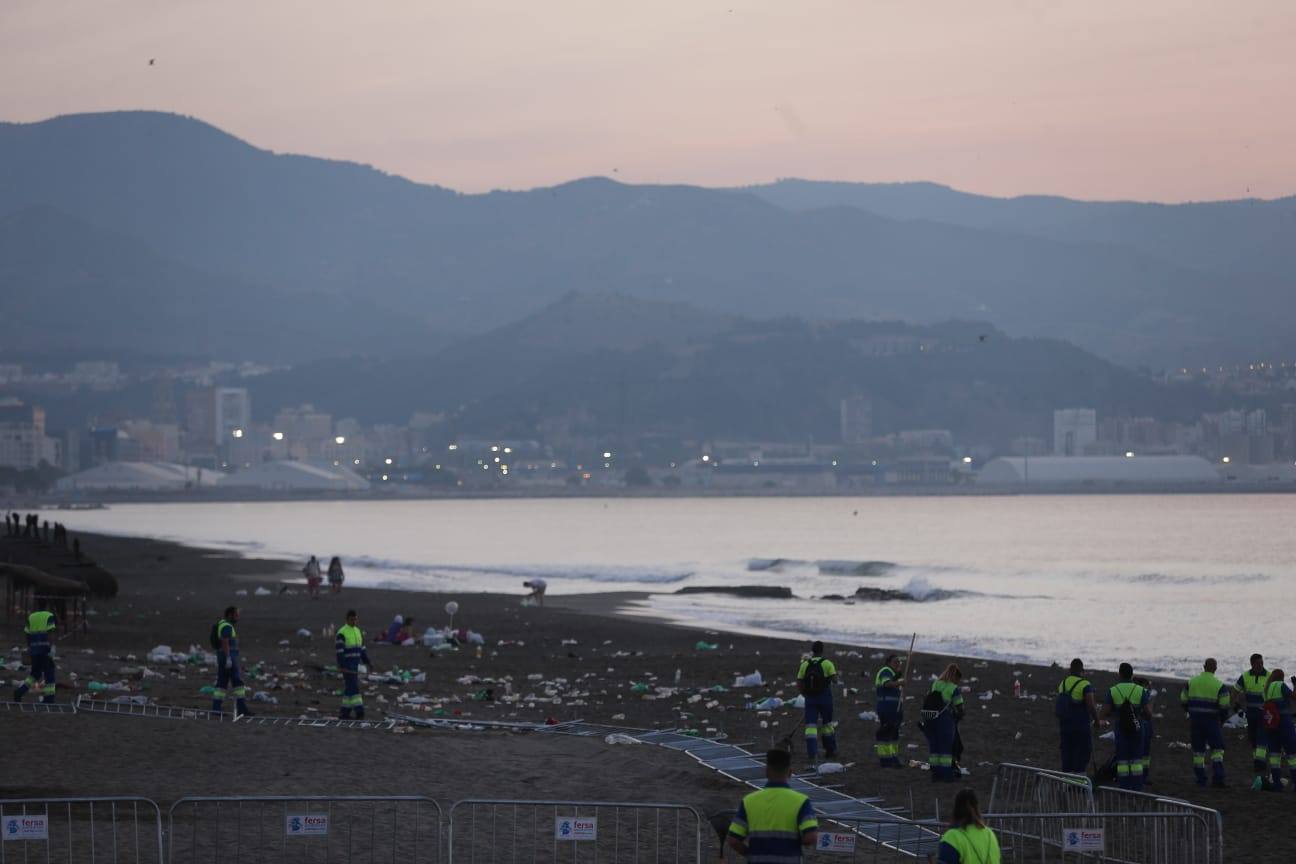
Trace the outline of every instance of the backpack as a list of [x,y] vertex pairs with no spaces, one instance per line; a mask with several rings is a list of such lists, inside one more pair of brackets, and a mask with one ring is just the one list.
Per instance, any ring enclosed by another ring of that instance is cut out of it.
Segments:
[[1120,707],[1118,712],[1119,720],[1119,728],[1121,732],[1132,736],[1140,734],[1142,725],[1134,706],[1127,692],[1125,701]]
[[1085,683],[1085,679],[1079,678],[1070,690],[1063,690],[1058,693],[1055,702],[1055,716],[1060,720],[1064,721],[1071,718],[1071,707],[1074,701],[1075,690],[1081,685]]
[[925,697],[921,707],[922,715],[926,718],[933,719],[945,710],[946,706],[945,699],[941,692],[932,689]]
[[1262,711],[1262,722],[1265,729],[1270,731],[1278,729],[1281,723],[1281,714],[1277,702],[1273,701],[1268,701],[1264,703]]
[[212,625],[209,636],[209,642],[212,649],[218,651],[221,647],[221,640],[219,633],[220,622],[218,621]]
[[808,661],[806,670],[803,680],[803,694],[808,695],[817,695],[825,691],[828,687],[828,679],[824,672],[822,658],[813,658]]

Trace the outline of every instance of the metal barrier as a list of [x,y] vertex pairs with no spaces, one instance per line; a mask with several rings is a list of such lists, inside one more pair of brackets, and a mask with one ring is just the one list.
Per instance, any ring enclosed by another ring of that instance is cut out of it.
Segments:
[[224,797],[185,797],[173,803],[168,814],[168,864],[187,862],[279,862],[306,861],[315,862],[390,861],[396,864],[436,864],[440,861],[442,810],[434,800],[420,796],[232,796]]
[[83,694],[77,698],[76,707],[77,712],[163,719],[192,720],[233,721],[235,715],[205,709],[126,702],[115,702],[91,698]]
[[0,701],[0,710],[21,713],[51,713],[68,714],[76,712],[76,706],[72,703],[44,703],[37,701],[28,702]]
[[1094,789],[1098,812],[1191,814],[1201,817],[1210,829],[1210,844],[1217,850],[1215,861],[1223,862],[1223,819],[1219,811],[1182,800],[1108,786],[1101,786]]
[[575,864],[587,860],[592,864],[617,864],[640,861],[661,864],[703,864],[703,817],[694,807],[674,804],[617,802],[495,800],[479,799],[456,802],[451,808],[448,833],[448,864],[516,864],[520,859],[528,864]]
[[987,810],[998,813],[1092,812],[1096,809],[1092,783],[1086,775],[1067,773],[1009,763],[1002,763],[997,767]]
[[132,797],[102,797],[96,798],[22,799],[0,800],[0,863],[36,861],[73,863],[103,861],[163,864],[162,816],[158,805],[149,799]]
[[235,718],[235,722],[246,725],[275,726],[288,726],[318,728],[337,728],[387,730],[395,729],[396,721],[392,719],[378,720],[362,720],[321,717],[298,716],[294,717],[262,715],[241,715]]
[[[985,814],[986,825],[995,831],[1004,864],[1049,864],[1079,861],[1108,862],[1112,864],[1220,864],[1221,850],[1211,842],[1208,821],[1199,814],[1151,812],[1099,814],[1083,813],[1037,813]],[[807,849],[806,864],[861,864],[896,860],[901,856],[923,860],[938,853],[940,836],[949,826],[933,820],[894,823],[883,820],[839,820],[850,828],[843,832],[821,822],[819,840],[812,853]],[[867,836],[920,829],[927,831],[927,838],[895,848],[863,840]]]

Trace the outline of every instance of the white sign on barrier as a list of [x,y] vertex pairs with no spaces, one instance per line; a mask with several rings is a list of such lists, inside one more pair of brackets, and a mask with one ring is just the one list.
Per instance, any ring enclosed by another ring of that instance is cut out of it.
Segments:
[[592,841],[597,839],[597,817],[582,817],[568,818],[558,817],[555,821],[555,839],[559,840],[582,841]]
[[285,816],[285,835],[291,837],[324,836],[328,834],[329,816],[323,813],[293,813]]
[[820,832],[817,847],[820,852],[839,854],[854,855],[856,847],[856,834],[849,833]]
[[47,817],[42,815],[5,816],[3,823],[3,841],[48,841],[48,830]]
[[1068,828],[1063,828],[1062,848],[1064,852],[1088,852],[1093,851],[1104,852],[1104,829]]

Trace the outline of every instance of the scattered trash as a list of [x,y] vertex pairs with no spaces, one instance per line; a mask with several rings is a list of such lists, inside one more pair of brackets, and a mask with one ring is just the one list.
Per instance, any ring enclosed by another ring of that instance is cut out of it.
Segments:
[[825,762],[818,765],[817,769],[817,773],[821,775],[830,774],[845,773],[846,766],[838,762]]
[[236,596],[243,597],[248,596],[248,591],[245,589],[239,589],[235,591]]
[[256,596],[269,596],[272,592],[265,588],[260,586],[255,589],[254,594]]
[[763,686],[764,682],[760,671],[758,670],[750,674],[737,677],[733,685],[735,688],[756,687]]
[[695,646],[695,649],[699,651],[710,651],[717,650],[719,647],[718,643],[708,643],[704,641],[698,641]]
[[980,701],[991,701],[994,696],[994,691],[986,691],[978,696]]
[[641,743],[636,739],[628,735],[621,733],[613,733],[605,737],[604,742],[611,745],[622,744],[637,744]]
[[[1115,736],[1114,730],[1102,734],[1099,736],[1100,740],[1114,740]],[[1172,742],[1169,746],[1172,748],[1176,745]]]
[[312,632],[308,629],[304,628],[300,628],[296,634],[298,637],[307,638],[312,638]]
[[746,707],[751,710],[768,711],[776,710],[786,704],[780,697],[770,696],[754,702],[747,703]]
[[876,712],[867,710],[859,713],[858,718],[863,721],[868,721],[877,722],[879,719]]
[[[147,661],[155,663],[167,663],[172,662],[173,653],[170,646],[166,645],[157,645],[147,654]],[[183,662],[183,656],[180,662]]]

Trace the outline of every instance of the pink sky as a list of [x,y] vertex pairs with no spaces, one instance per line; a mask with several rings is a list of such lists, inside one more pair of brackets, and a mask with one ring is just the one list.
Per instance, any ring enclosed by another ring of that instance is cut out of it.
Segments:
[[31,121],[71,112],[145,108],[195,115],[261,147],[364,162],[409,177],[469,191],[544,185],[592,174],[633,182],[735,185],[788,177],[869,181],[931,180],[986,194],[1056,193],[1081,198],[1126,198],[1174,201],[1296,194],[1296,2],[1275,0],[1234,3],[1146,0],[911,2],[903,0],[456,0],[201,0],[4,0],[0,5],[0,120]]

